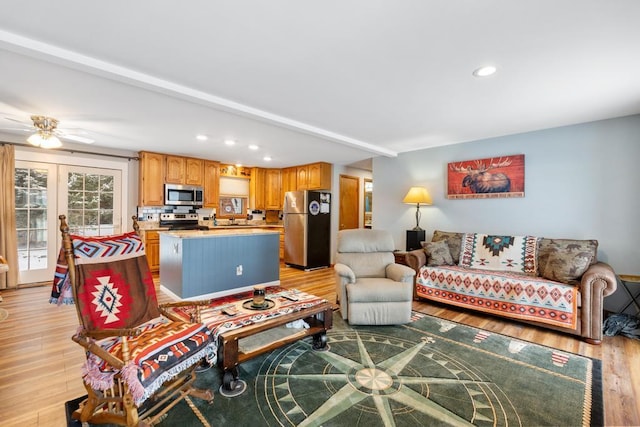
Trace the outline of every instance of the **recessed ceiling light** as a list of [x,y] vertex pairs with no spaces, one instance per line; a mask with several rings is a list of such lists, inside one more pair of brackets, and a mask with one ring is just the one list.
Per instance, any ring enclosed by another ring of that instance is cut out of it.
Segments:
[[231,146],[235,144],[235,141],[230,139],[226,140],[225,139],[225,144],[229,146]]
[[269,161],[273,160],[272,159],[270,156],[267,156],[263,157],[263,160],[268,162]]
[[239,168],[240,167],[242,167],[242,164],[240,163],[236,163],[235,166]]
[[208,140],[208,137],[207,136],[202,134],[198,134],[196,137],[197,140],[204,141]]
[[489,76],[493,74],[498,70],[495,66],[488,65],[490,66],[484,66],[477,69],[473,71],[473,75],[477,77],[485,77]]
[[251,150],[257,150],[259,149],[258,145],[252,144],[247,147]]

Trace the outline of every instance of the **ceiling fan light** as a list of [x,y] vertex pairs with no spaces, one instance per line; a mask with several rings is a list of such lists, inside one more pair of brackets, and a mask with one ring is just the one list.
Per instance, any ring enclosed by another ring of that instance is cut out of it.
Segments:
[[47,149],[54,148],[58,148],[62,146],[61,140],[54,135],[48,132],[43,131],[39,131],[32,135],[26,141],[35,146]]
[[27,142],[34,146],[38,147],[40,146],[42,142],[42,138],[39,133],[34,133],[27,138]]
[[41,147],[46,149],[57,148],[61,147],[62,143],[59,138],[54,135],[52,135],[46,138],[45,138],[41,144]]

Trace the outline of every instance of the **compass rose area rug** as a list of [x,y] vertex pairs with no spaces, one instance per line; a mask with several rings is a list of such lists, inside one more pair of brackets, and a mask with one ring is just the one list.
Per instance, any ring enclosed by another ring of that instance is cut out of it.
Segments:
[[[239,365],[240,376],[249,386],[240,397],[226,398],[217,393],[211,406],[197,399],[192,399],[210,425],[259,426],[440,426],[459,425],[498,426],[576,426],[603,424],[601,361],[537,345],[422,314],[409,325],[368,327],[348,326],[336,312],[333,329],[328,333],[329,351],[313,351],[310,339],[297,342]],[[160,426],[196,426],[202,424],[186,404],[182,403],[170,411]],[[199,385],[217,390],[220,384],[220,371],[213,368],[199,374]]]

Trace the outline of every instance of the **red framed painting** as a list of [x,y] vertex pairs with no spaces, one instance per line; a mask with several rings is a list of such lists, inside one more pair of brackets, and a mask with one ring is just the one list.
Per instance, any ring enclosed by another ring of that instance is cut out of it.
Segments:
[[449,163],[447,169],[448,179],[447,198],[452,199],[485,198],[501,198],[524,197],[524,154],[504,156],[473,160],[469,160]]

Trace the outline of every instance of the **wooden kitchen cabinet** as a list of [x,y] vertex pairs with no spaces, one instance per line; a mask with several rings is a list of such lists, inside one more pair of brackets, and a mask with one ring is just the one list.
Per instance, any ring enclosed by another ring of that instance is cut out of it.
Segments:
[[331,190],[332,165],[324,162],[314,163],[297,167],[297,177],[296,182],[297,186],[297,190]]
[[289,191],[293,191],[297,190],[297,167],[291,167],[287,168],[281,170],[281,180],[282,194],[283,194]]
[[157,273],[159,270],[160,259],[159,252],[160,247],[159,240],[159,236],[158,231],[154,230],[141,230],[142,232],[141,236],[145,246],[145,252],[151,273]]
[[184,182],[186,185],[203,186],[203,164],[204,164],[203,160],[194,158],[185,158],[185,178]]
[[164,205],[164,191],[165,155],[157,153],[147,152],[140,152],[139,176],[138,206],[160,206]]
[[174,156],[167,155],[165,162],[166,167],[165,178],[165,183],[181,184],[185,183],[186,160],[184,157]]
[[265,175],[264,189],[265,193],[265,209],[270,210],[281,210],[283,206],[283,196],[281,184],[281,169],[267,169]]
[[251,172],[250,187],[250,199],[249,203],[251,209],[258,210],[265,210],[265,186],[266,170],[262,168],[252,168]]
[[205,160],[203,163],[203,173],[204,177],[203,182],[204,194],[203,207],[210,208],[217,208],[219,200],[219,169],[220,163],[218,162]]

